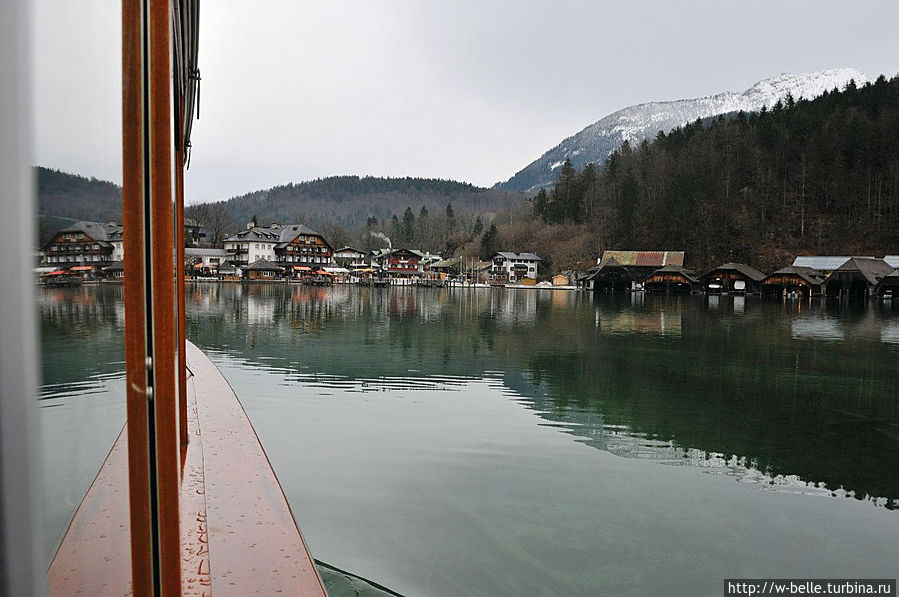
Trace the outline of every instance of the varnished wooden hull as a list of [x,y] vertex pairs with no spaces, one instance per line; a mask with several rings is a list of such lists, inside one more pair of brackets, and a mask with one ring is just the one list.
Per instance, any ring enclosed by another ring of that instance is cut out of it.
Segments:
[[[284,595],[325,597],[322,583],[279,483],[255,433],[233,390],[212,362],[197,347],[187,343],[187,361],[191,376],[188,381],[188,419],[189,441],[186,450],[180,497],[182,568],[182,596]],[[92,597],[128,595],[132,593],[131,557],[128,500],[127,433],[123,430],[74,516],[50,568],[47,579],[50,596],[88,595]]]

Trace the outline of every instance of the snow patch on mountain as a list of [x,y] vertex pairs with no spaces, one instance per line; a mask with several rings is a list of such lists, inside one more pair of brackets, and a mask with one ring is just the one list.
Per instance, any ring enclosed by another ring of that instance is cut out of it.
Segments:
[[859,86],[869,81],[865,74],[853,68],[841,68],[801,74],[783,74],[760,81],[742,92],[728,91],[701,98],[646,103],[628,107],[607,116],[563,141],[497,187],[510,190],[532,191],[553,185],[555,170],[569,158],[578,169],[591,162],[600,163],[625,141],[635,144],[654,136],[660,131],[668,132],[675,127],[703,118],[740,111],[753,112],[772,105],[790,95],[795,99],[803,98],[811,99],[820,95],[825,91],[843,87],[852,79]]

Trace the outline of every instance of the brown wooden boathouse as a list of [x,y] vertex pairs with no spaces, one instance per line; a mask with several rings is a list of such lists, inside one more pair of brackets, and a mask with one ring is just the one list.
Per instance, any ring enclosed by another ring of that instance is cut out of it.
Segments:
[[807,297],[816,296],[822,293],[824,281],[826,277],[823,272],[809,267],[789,266],[776,271],[765,278],[761,284],[761,291],[764,296],[774,297],[795,295],[801,297]]
[[675,266],[682,267],[684,262],[684,251],[632,251],[608,250],[603,253],[602,259],[581,278],[585,289],[596,292],[633,290],[648,277],[661,268],[668,266]]
[[853,257],[832,272],[825,282],[826,293],[829,297],[852,298],[863,298],[876,295],[878,287],[882,279],[890,275],[895,270],[882,259],[858,257]]
[[245,275],[247,279],[257,281],[273,281],[281,278],[286,269],[265,259],[258,259],[244,268]]
[[643,281],[643,287],[646,292],[661,292],[690,293],[700,288],[701,284],[699,279],[694,272],[681,266],[672,265],[668,265],[657,270],[651,275]]
[[890,298],[894,300],[899,299],[899,269],[894,269],[893,271],[882,278],[881,279],[876,289],[876,296],[883,298]]
[[760,291],[760,285],[765,276],[762,272],[746,264],[730,262],[719,266],[702,276],[704,290],[709,293],[724,293],[735,292],[756,293]]
[[634,281],[634,279],[626,268],[613,257],[609,257],[603,259],[600,263],[587,274],[584,279],[584,286],[586,290],[595,292],[626,291],[631,289]]

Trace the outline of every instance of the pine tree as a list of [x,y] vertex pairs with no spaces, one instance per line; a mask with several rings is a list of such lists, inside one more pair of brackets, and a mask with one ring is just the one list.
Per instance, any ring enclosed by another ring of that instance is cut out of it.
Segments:
[[447,228],[450,233],[454,231],[456,226],[454,209],[453,208],[452,203],[448,203],[446,207],[445,213],[445,217],[447,222]]
[[577,195],[577,172],[569,158],[564,161],[556,180],[556,184],[553,190],[551,203],[552,207],[552,220],[557,223],[564,223],[576,209],[576,205],[579,203]]
[[541,188],[533,200],[533,211],[535,216],[540,217],[544,223],[549,223],[548,216],[548,207],[549,199],[545,189]]
[[410,207],[407,207],[402,217],[401,234],[401,239],[404,244],[408,245],[414,243],[415,216]]
[[483,260],[489,260],[498,250],[498,232],[495,224],[491,223],[490,227],[481,238],[481,243],[480,258]]
[[395,243],[400,241],[401,230],[399,221],[397,215],[394,213],[391,220],[391,236],[394,240]]

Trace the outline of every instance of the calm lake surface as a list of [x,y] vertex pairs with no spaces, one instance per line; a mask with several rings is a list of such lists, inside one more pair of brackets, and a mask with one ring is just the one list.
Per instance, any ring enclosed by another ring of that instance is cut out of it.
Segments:
[[[854,308],[819,302],[766,302],[753,297],[592,296],[562,291],[334,287],[330,289],[280,285],[189,284],[187,337],[211,356],[239,395],[280,479],[314,557],[411,597],[471,595],[721,595],[723,578],[895,578],[899,570],[899,306],[878,302]],[[48,558],[124,422],[123,303],[121,287],[105,286],[39,290],[44,382],[40,403],[44,525]]]

